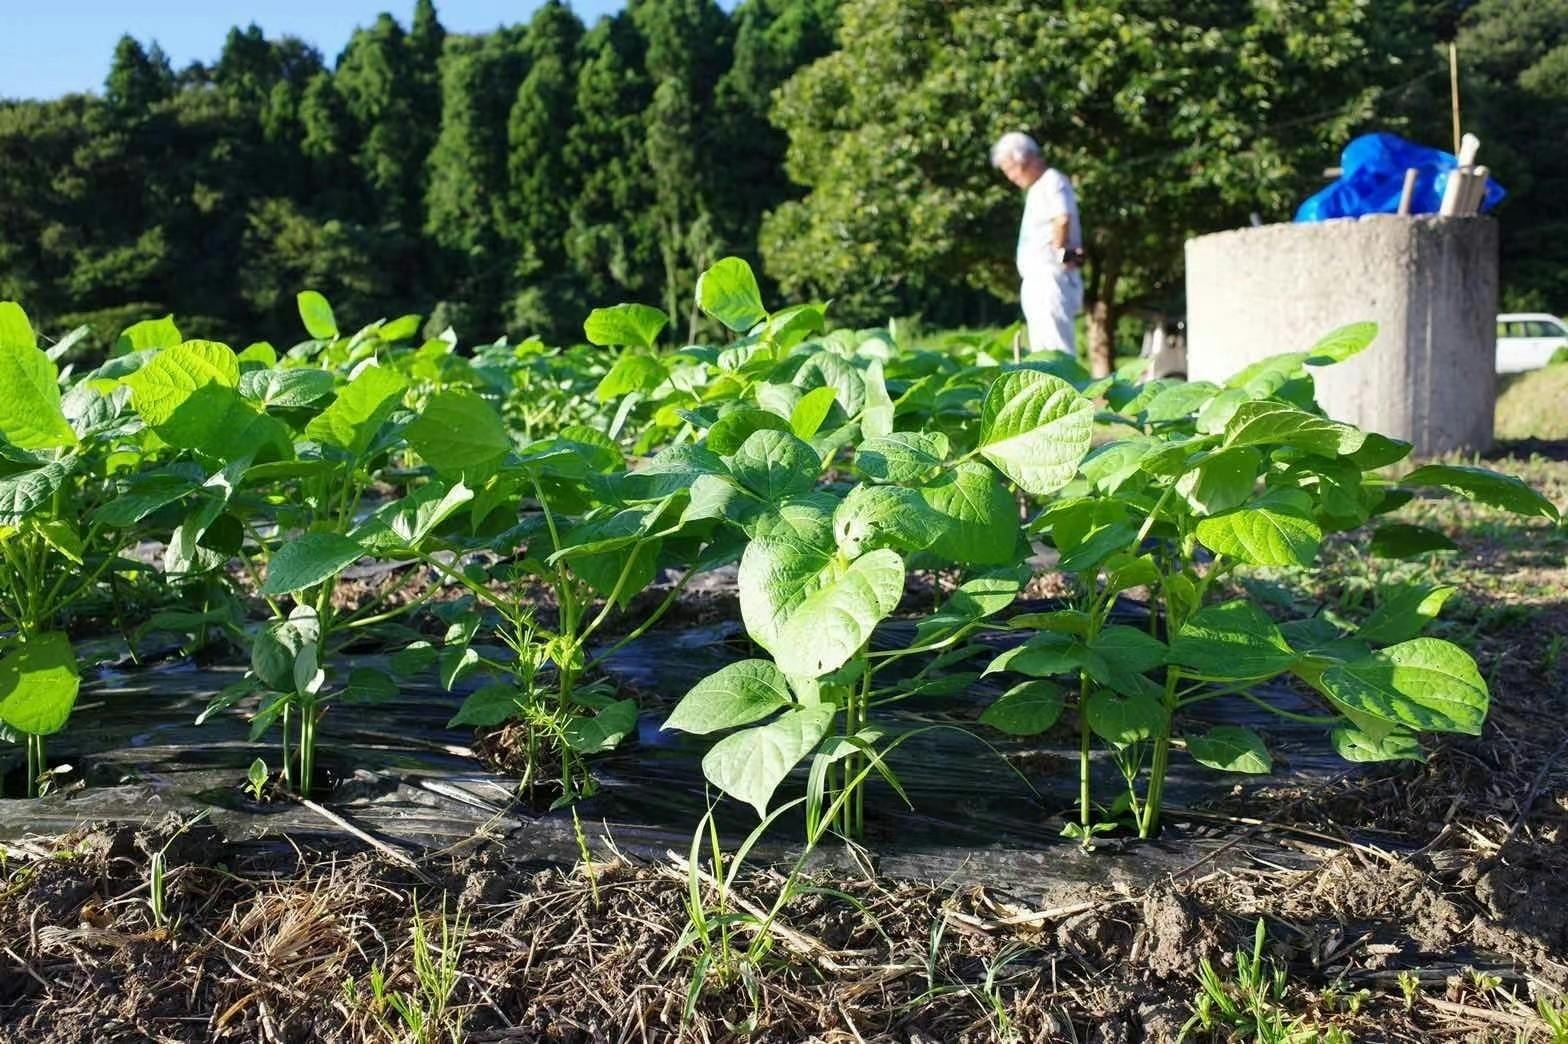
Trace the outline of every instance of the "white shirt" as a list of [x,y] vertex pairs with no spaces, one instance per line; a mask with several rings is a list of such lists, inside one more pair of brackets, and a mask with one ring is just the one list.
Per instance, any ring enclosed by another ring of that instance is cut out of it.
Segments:
[[1067,177],[1055,168],[1048,168],[1026,191],[1026,204],[1020,230],[1017,251],[1017,268],[1022,279],[1056,277],[1063,271],[1054,244],[1052,226],[1056,218],[1064,214],[1068,216],[1068,249],[1082,248],[1082,234],[1075,193]]

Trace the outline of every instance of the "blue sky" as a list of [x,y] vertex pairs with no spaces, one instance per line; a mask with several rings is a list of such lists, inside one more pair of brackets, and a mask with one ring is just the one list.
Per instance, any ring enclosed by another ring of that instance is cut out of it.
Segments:
[[[0,98],[49,98],[73,91],[100,90],[116,40],[126,31],[146,43],[157,40],[178,69],[195,60],[214,61],[230,26],[255,22],[270,36],[293,34],[315,45],[331,64],[356,26],[371,24],[381,10],[389,10],[407,26],[414,0],[253,0],[238,6],[203,0],[143,0],[135,4],[119,0],[0,0]],[[538,0],[435,0],[443,24],[451,31],[476,32],[526,20]],[[573,0],[572,6],[587,23],[622,6],[621,0]]]

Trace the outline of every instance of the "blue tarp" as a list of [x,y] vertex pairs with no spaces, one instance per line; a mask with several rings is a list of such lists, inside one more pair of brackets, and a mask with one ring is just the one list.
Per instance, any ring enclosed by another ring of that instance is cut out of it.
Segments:
[[[1342,172],[1337,180],[1302,203],[1295,216],[1295,222],[1309,222],[1379,213],[1397,213],[1407,168],[1418,170],[1411,210],[1415,214],[1438,213],[1449,174],[1459,166],[1454,154],[1415,144],[1391,133],[1372,133],[1355,138],[1344,149],[1341,162]],[[1488,211],[1504,198],[1505,190],[1489,178],[1480,211]]]

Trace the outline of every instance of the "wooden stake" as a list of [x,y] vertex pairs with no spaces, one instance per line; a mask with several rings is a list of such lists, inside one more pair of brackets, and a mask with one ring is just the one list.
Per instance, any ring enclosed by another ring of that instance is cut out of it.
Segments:
[[1418,171],[1414,168],[1407,168],[1404,179],[1398,210],[1398,214],[1407,216],[1411,213],[1413,194],[1415,188]]
[[1461,148],[1461,127],[1459,81],[1459,71],[1457,53],[1457,42],[1451,42],[1449,48],[1452,126],[1454,153],[1457,156]]

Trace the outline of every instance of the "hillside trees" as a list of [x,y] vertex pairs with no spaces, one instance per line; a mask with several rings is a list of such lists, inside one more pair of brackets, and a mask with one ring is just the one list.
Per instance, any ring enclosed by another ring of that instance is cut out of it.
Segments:
[[1512,194],[1503,215],[1505,279],[1517,303],[1548,306],[1564,294],[1560,140],[1568,124],[1561,60],[1567,0],[1428,4],[1418,0],[1106,0],[1060,5],[1014,0],[743,0],[728,14],[712,0],[639,0],[587,27],[563,0],[543,2],[526,23],[480,34],[447,34],[432,0],[416,0],[406,24],[388,14],[356,32],[334,63],[300,41],[236,27],[213,63],[174,70],[153,41],[120,40],[100,94],[0,105],[0,289],[27,302],[44,329],[93,322],[88,348],[104,352],[124,323],[176,310],[207,336],[258,328],[292,336],[295,289],[309,283],[356,316],[412,307],[472,338],[538,333],[555,342],[581,336],[575,317],[606,301],[637,299],[676,312],[667,340],[719,335],[689,309],[696,272],[726,253],[756,259],[761,277],[790,296],[829,298],[846,322],[916,315],[938,324],[1004,321],[1015,313],[1011,253],[1022,200],[986,164],[986,148],[1002,129],[1029,128],[1079,187],[1090,244],[1091,333],[1102,364],[1119,310],[1178,293],[1181,239],[1189,233],[1286,216],[1353,132],[1375,125],[1446,142],[1446,66],[1435,41],[1460,31],[1467,123],[1486,140],[1485,157]]

